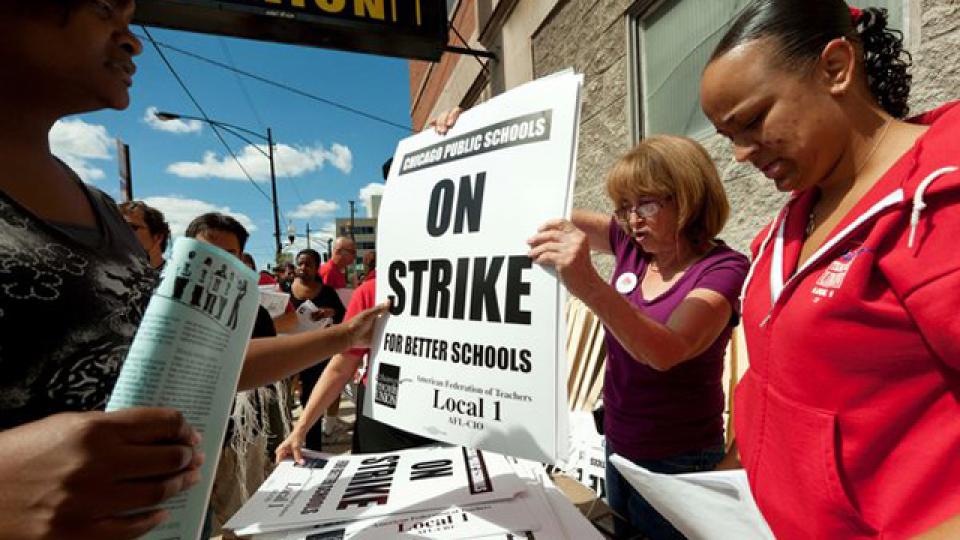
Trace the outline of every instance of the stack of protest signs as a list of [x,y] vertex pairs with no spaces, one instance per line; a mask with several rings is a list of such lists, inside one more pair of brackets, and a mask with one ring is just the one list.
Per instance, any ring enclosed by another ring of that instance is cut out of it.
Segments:
[[249,535],[258,540],[383,540],[399,538],[424,538],[443,539],[466,538],[498,539],[521,538],[580,539],[599,538],[595,530],[552,485],[539,464],[461,447],[430,447],[390,453],[334,456],[313,454],[302,466],[289,461],[281,464],[241,510],[224,527],[236,535]]
[[371,390],[365,393],[364,414],[374,419],[435,440],[551,463],[566,457],[568,445],[564,303],[567,295],[552,270],[532,263],[526,241],[548,220],[569,216],[574,175],[582,77],[569,71],[528,83],[496,97],[462,114],[455,127],[442,137],[430,129],[399,142],[380,206],[377,243],[377,302],[393,299],[391,314],[378,329],[371,352]]

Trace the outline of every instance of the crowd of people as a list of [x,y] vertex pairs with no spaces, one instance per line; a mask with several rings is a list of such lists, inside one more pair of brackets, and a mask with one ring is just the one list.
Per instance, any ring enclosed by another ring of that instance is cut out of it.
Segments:
[[[734,20],[707,63],[700,82],[701,108],[741,161],[749,163],[792,197],[753,243],[749,259],[718,239],[731,210],[711,156],[694,140],[668,134],[648,137],[613,164],[606,177],[611,213],[578,209],[531,232],[529,257],[538,264],[556,268],[558,279],[605,324],[608,357],[603,389],[606,449],[651,470],[670,474],[743,466],[758,506],[777,538],[948,538],[960,536],[960,323],[953,313],[960,291],[960,264],[951,253],[960,200],[959,109],[954,103],[908,118],[909,58],[881,9],[854,9],[841,0],[753,0]],[[12,0],[0,4],[0,57],[13,84],[0,85],[0,155],[6,165],[0,186],[0,538],[136,538],[167,518],[163,510],[146,510],[196,484],[205,456],[197,448],[200,436],[176,410],[155,407],[103,412],[163,264],[171,233],[161,213],[142,202],[116,203],[51,154],[47,133],[60,117],[107,108],[124,109],[141,45],[130,29],[134,0]],[[244,362],[211,502],[210,529],[223,522],[267,473],[272,457],[302,459],[302,448],[322,448],[318,419],[333,416],[342,390],[359,370],[376,321],[388,307],[375,304],[376,266],[371,253],[365,278],[346,305],[336,291],[348,285],[343,272],[357,252],[348,238],[339,238],[327,262],[309,248],[260,281],[290,294],[291,312],[274,318],[260,308]],[[617,533],[657,539],[683,536],[608,464],[606,484],[609,505],[618,514]],[[736,391],[734,434],[723,434],[723,355],[736,325],[742,325],[751,365]],[[211,212],[194,218],[185,235],[243,258],[248,231],[231,217]],[[389,451],[433,442],[357,414],[353,452]],[[303,413],[291,424],[288,379],[299,373]],[[594,268],[590,252],[612,253],[616,264],[608,281]],[[309,330],[299,327],[295,309],[309,300],[316,309]],[[431,122],[442,135],[456,123],[458,108]]]

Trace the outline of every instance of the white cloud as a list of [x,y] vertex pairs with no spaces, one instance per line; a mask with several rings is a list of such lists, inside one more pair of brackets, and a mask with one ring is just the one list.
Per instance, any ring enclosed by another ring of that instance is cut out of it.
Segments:
[[220,207],[204,201],[172,195],[166,196],[147,197],[143,199],[145,203],[161,211],[169,225],[171,230],[171,235],[175,237],[183,235],[187,226],[195,218],[205,213],[212,212],[220,212],[236,218],[250,233],[258,229],[250,217],[242,213],[231,211],[229,207]]
[[150,105],[145,111],[143,121],[150,127],[156,130],[174,133],[196,133],[202,131],[202,122],[198,120],[183,120],[179,119],[167,120],[161,120],[155,116],[159,108]]
[[286,214],[290,217],[298,219],[323,218],[331,216],[339,209],[339,205],[334,202],[321,199],[317,199],[305,204],[301,205],[293,211]]
[[347,147],[338,143],[334,143],[331,148],[327,153],[327,158],[333,166],[345,174],[349,174],[352,170],[352,151]]
[[368,216],[373,216],[373,210],[371,206],[372,202],[372,197],[375,195],[382,195],[386,186],[382,183],[370,183],[360,189],[358,197],[366,207]]
[[89,182],[102,179],[106,176],[103,170],[92,164],[89,160],[104,160],[111,159],[110,147],[115,143],[103,125],[89,124],[80,119],[58,120],[53,126],[49,134],[49,139],[51,151],[68,165],[85,181]]
[[[298,177],[314,171],[321,170],[327,163],[348,175],[352,169],[352,152],[345,146],[334,143],[329,150],[320,145],[303,147],[284,144],[274,144],[276,177]],[[167,171],[178,176],[188,178],[203,178],[210,177],[233,180],[245,180],[246,176],[231,156],[207,151],[200,162],[177,162],[167,166]],[[237,153],[238,160],[254,180],[263,182],[269,180],[269,163],[264,154],[268,151],[267,144],[254,146],[247,145]]]

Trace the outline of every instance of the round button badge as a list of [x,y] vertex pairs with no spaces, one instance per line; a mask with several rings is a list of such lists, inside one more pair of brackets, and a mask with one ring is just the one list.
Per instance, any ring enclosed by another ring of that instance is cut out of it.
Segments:
[[636,288],[638,281],[636,274],[629,272],[620,275],[616,280],[615,287],[618,292],[622,294],[627,294],[631,292]]

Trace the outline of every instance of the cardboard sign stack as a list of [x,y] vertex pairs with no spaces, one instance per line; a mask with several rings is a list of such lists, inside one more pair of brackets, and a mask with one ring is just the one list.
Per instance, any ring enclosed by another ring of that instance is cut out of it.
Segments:
[[431,447],[381,454],[344,455],[336,456],[314,454],[301,466],[289,461],[281,464],[248,502],[224,527],[233,534],[263,540],[374,540],[404,538],[452,539],[457,538],[503,539],[520,538],[580,539],[601,538],[593,527],[549,480],[541,464],[482,451],[458,447]]

